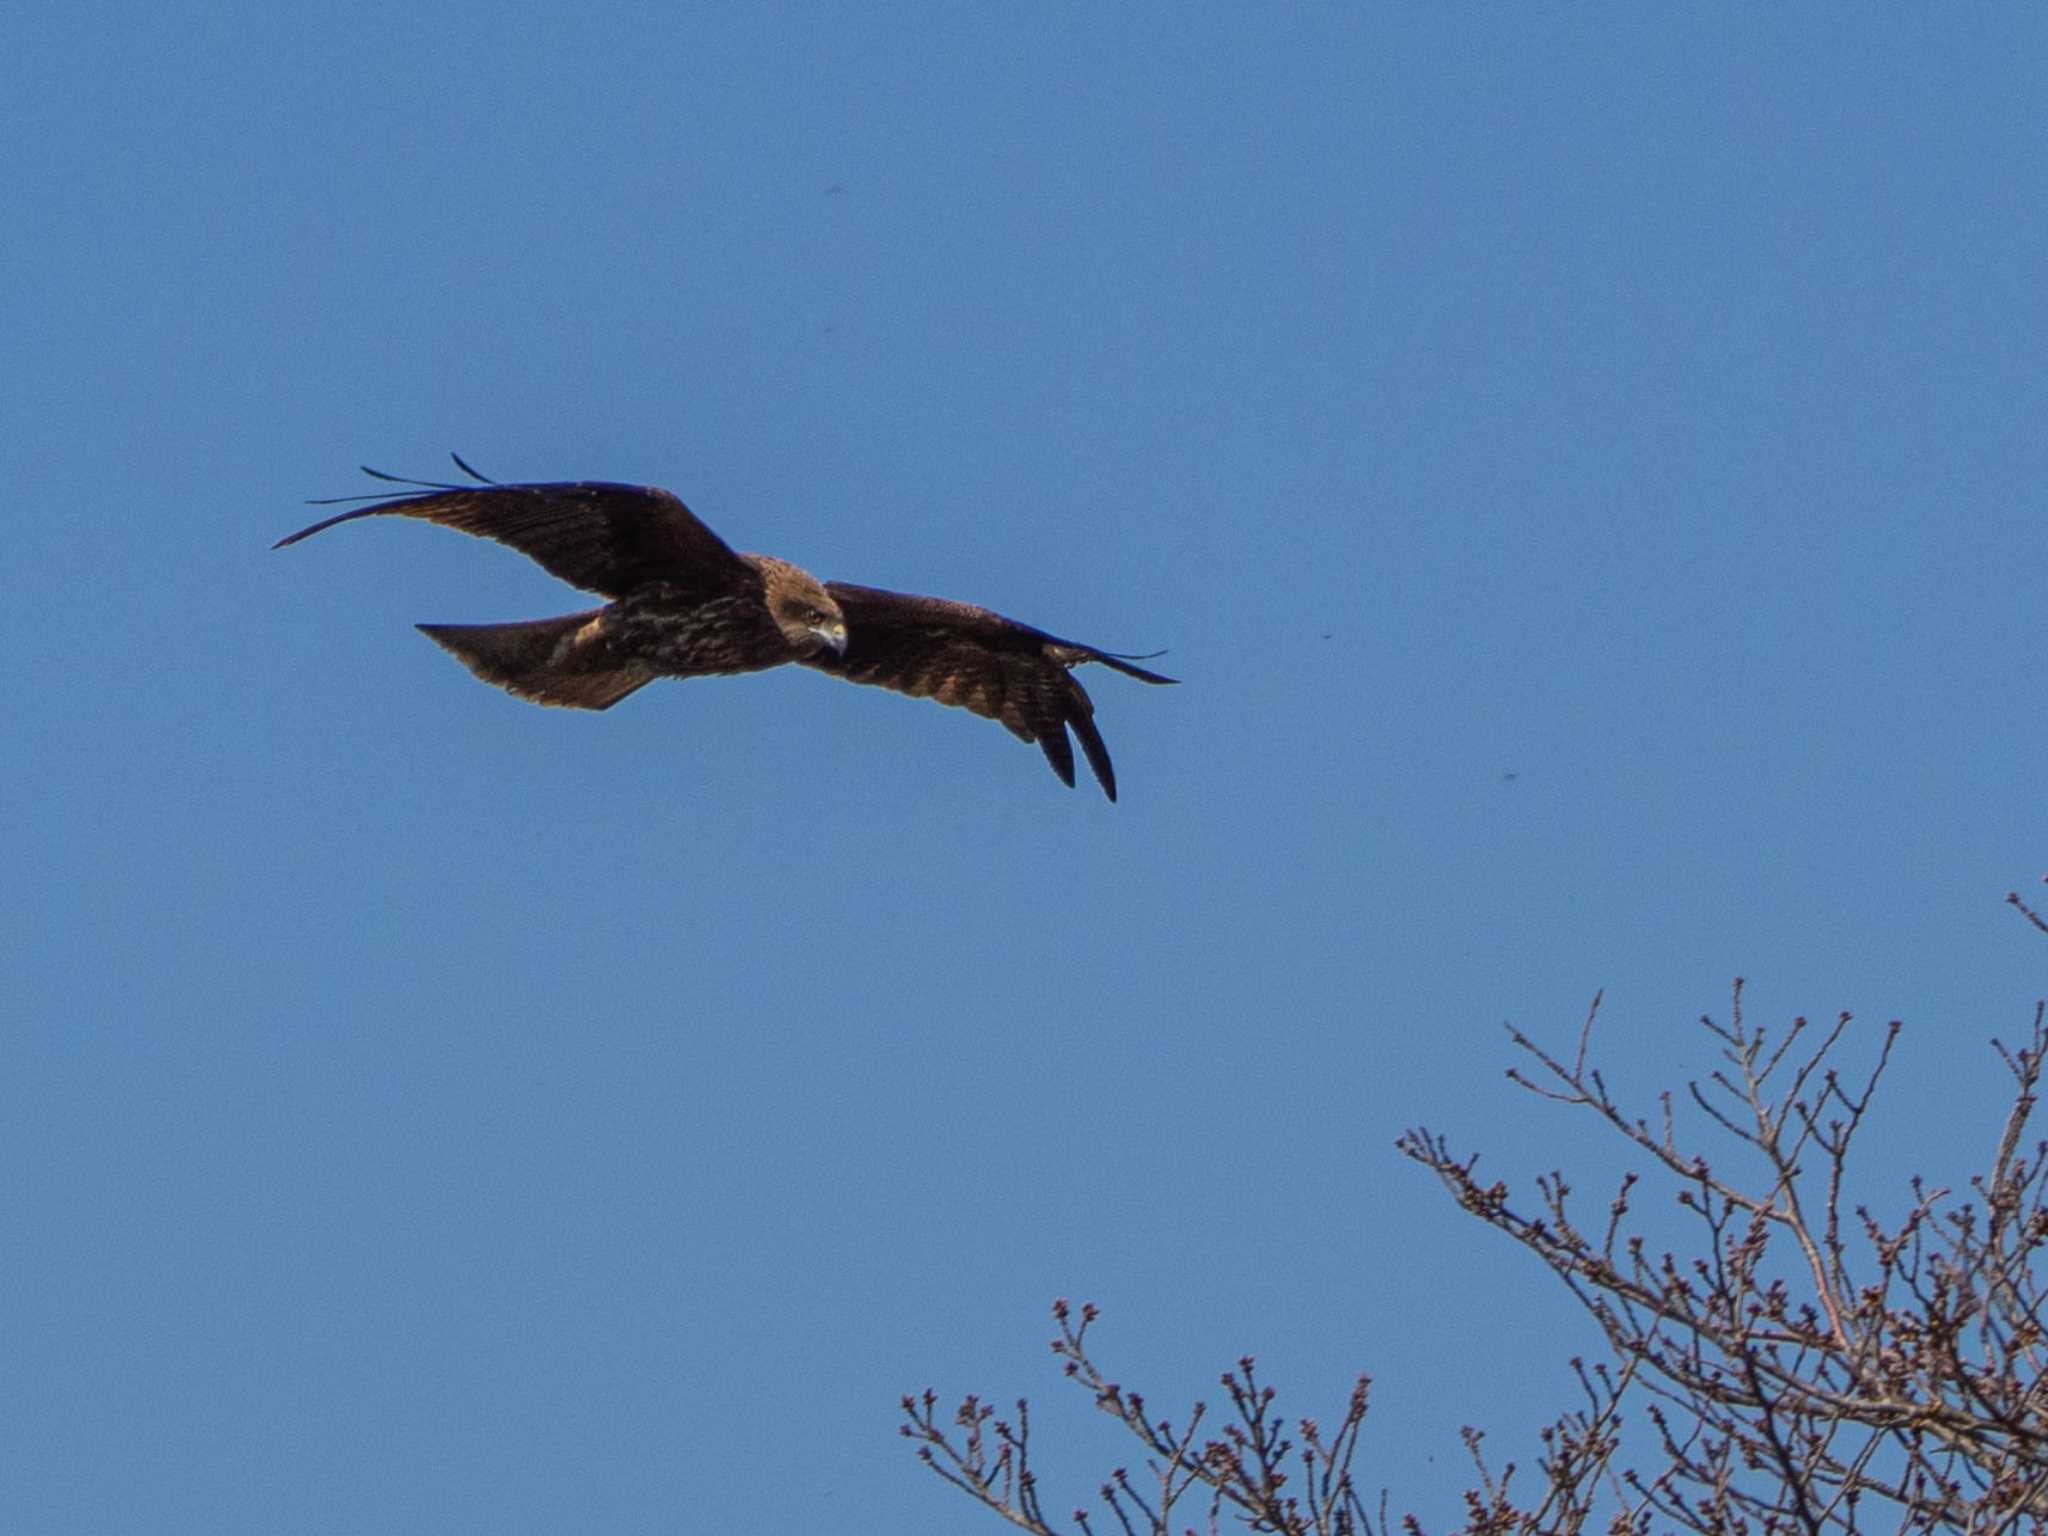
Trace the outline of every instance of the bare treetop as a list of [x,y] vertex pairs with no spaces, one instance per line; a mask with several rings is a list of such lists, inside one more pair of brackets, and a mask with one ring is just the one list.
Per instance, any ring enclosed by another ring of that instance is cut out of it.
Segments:
[[[1986,1120],[1989,1165],[1959,1186],[1910,1178],[1906,1214],[1887,1223],[1852,1192],[1852,1153],[1893,1062],[1899,1023],[1871,1035],[1844,1013],[1824,1028],[1798,1019],[1776,1036],[1747,1020],[1739,979],[1726,1023],[1701,1018],[1721,1065],[1642,1115],[1618,1102],[1592,1060],[1597,996],[1567,1062],[1513,1029],[1511,1078],[1540,1099],[1603,1123],[1635,1164],[1605,1201],[1586,1208],[1559,1170],[1538,1175],[1525,1199],[1425,1127],[1403,1134],[1398,1150],[1438,1175],[1458,1205],[1538,1258],[1600,1327],[1608,1358],[1569,1363],[1577,1401],[1541,1432],[1532,1475],[1488,1459],[1479,1428],[1462,1433],[1474,1470],[1461,1529],[1480,1534],[1682,1531],[1724,1536],[1877,1531],[2048,1532],[2048,1344],[2041,1259],[2048,1236],[2048,1142],[2027,1139],[2048,1047],[2048,1012],[2037,1002],[2022,1044],[1991,1043],[2013,1080],[2009,1107]],[[1066,1524],[1047,1514],[1030,1448],[1028,1404],[1004,1419],[973,1395],[943,1421],[934,1391],[904,1398],[902,1431],[938,1475],[1014,1526],[1037,1535],[1242,1530],[1292,1536],[1388,1536],[1387,1494],[1364,1501],[1352,1465],[1370,1394],[1362,1375],[1330,1433],[1311,1418],[1286,1421],[1248,1356],[1220,1378],[1229,1410],[1161,1417],[1099,1365],[1087,1338],[1097,1310],[1057,1301],[1052,1348],[1067,1374],[1136,1440],[1142,1466],[1116,1468],[1094,1488],[1110,1524],[1076,1507]],[[1639,1207],[1649,1193],[1665,1194],[1681,1221],[1677,1239],[1650,1240]],[[2042,934],[2048,925],[2015,895],[2008,899]]]

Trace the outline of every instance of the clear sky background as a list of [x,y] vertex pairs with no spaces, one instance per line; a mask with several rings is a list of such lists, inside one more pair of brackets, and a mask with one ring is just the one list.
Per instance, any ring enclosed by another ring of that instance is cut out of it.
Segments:
[[[894,1439],[904,1389],[1037,1397],[1052,1508],[1080,1501],[1125,1453],[1045,1353],[1052,1296],[1096,1299],[1108,1364],[1165,1407],[1252,1350],[1297,1410],[1333,1414],[1357,1368],[1379,1382],[1359,1474],[1438,1524],[1455,1512],[1461,1421],[1528,1461],[1527,1429],[1571,1399],[1566,1355],[1596,1345],[1534,1263],[1461,1216],[1391,1142],[1422,1120],[1508,1175],[1604,1165],[1597,1141],[1505,1085],[1503,1019],[1563,1045],[1602,986],[1616,1078],[1645,1088],[1713,1065],[1692,1021],[1747,975],[1752,1016],[1907,1021],[1874,1166],[1957,1182],[1989,1153],[2002,1085],[1987,1039],[2024,1029],[2045,951],[2001,900],[2044,868],[2043,486],[2048,464],[2047,24],[2040,12],[1581,7],[518,7],[353,3],[13,7],[0,22],[7,727],[0,735],[0,1509],[23,1532],[993,1530]],[[1171,691],[1085,671],[1123,786],[1115,807],[985,721],[797,670],[652,687],[606,715],[540,710],[478,684],[409,626],[552,615],[588,602],[507,550],[395,519],[270,551],[365,464],[437,476],[453,448],[499,479],[615,478],[670,486],[730,540],[837,578],[968,599],[1109,649],[1168,651]]]

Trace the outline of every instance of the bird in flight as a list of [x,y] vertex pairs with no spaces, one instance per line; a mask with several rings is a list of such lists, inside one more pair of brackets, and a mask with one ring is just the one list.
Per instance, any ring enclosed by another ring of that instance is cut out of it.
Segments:
[[655,679],[755,671],[793,661],[846,679],[969,709],[1036,743],[1062,782],[1076,783],[1070,727],[1109,800],[1117,798],[1112,762],[1093,720],[1093,704],[1070,670],[1091,660],[1151,685],[1177,681],[1134,665],[1138,659],[1056,637],[978,606],[817,579],[789,562],[767,555],[737,553],[666,489],[604,482],[498,484],[451,455],[474,486],[412,480],[363,467],[372,478],[416,488],[392,499],[367,496],[322,499],[313,505],[372,500],[278,540],[280,549],[340,523],[385,513],[413,517],[506,544],[569,583],[610,600],[601,607],[556,618],[487,625],[419,624],[418,628],[484,680],[537,703],[601,711]]

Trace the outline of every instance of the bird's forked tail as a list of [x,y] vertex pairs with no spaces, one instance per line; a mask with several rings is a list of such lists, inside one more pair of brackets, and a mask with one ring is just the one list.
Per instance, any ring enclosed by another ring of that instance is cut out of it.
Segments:
[[487,625],[419,624],[417,628],[457,658],[478,678],[540,704],[596,710],[604,710],[653,679],[656,674],[641,660],[618,657],[604,641],[602,608],[550,619]]

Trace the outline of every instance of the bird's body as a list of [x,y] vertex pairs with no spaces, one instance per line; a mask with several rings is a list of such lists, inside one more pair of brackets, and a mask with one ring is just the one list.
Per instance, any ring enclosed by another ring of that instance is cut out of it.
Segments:
[[633,592],[601,612],[601,647],[610,655],[644,660],[656,675],[680,677],[756,671],[802,658],[783,631],[770,619],[762,599],[758,595],[722,596],[697,603],[667,584],[655,584]]
[[1059,638],[973,605],[834,582],[822,583],[785,559],[733,551],[668,491],[606,482],[495,484],[458,461],[477,487],[408,482],[422,490],[334,516],[279,541],[280,548],[341,522],[382,513],[416,517],[509,544],[561,578],[612,600],[602,607],[557,618],[504,624],[418,626],[481,678],[537,703],[603,710],[654,679],[754,671],[792,662],[980,713],[1039,746],[1065,784],[1075,783],[1070,726],[1109,799],[1115,799],[1115,777],[1086,693],[1069,673],[1072,666],[1094,660],[1147,683],[1172,683],[1123,657]]

